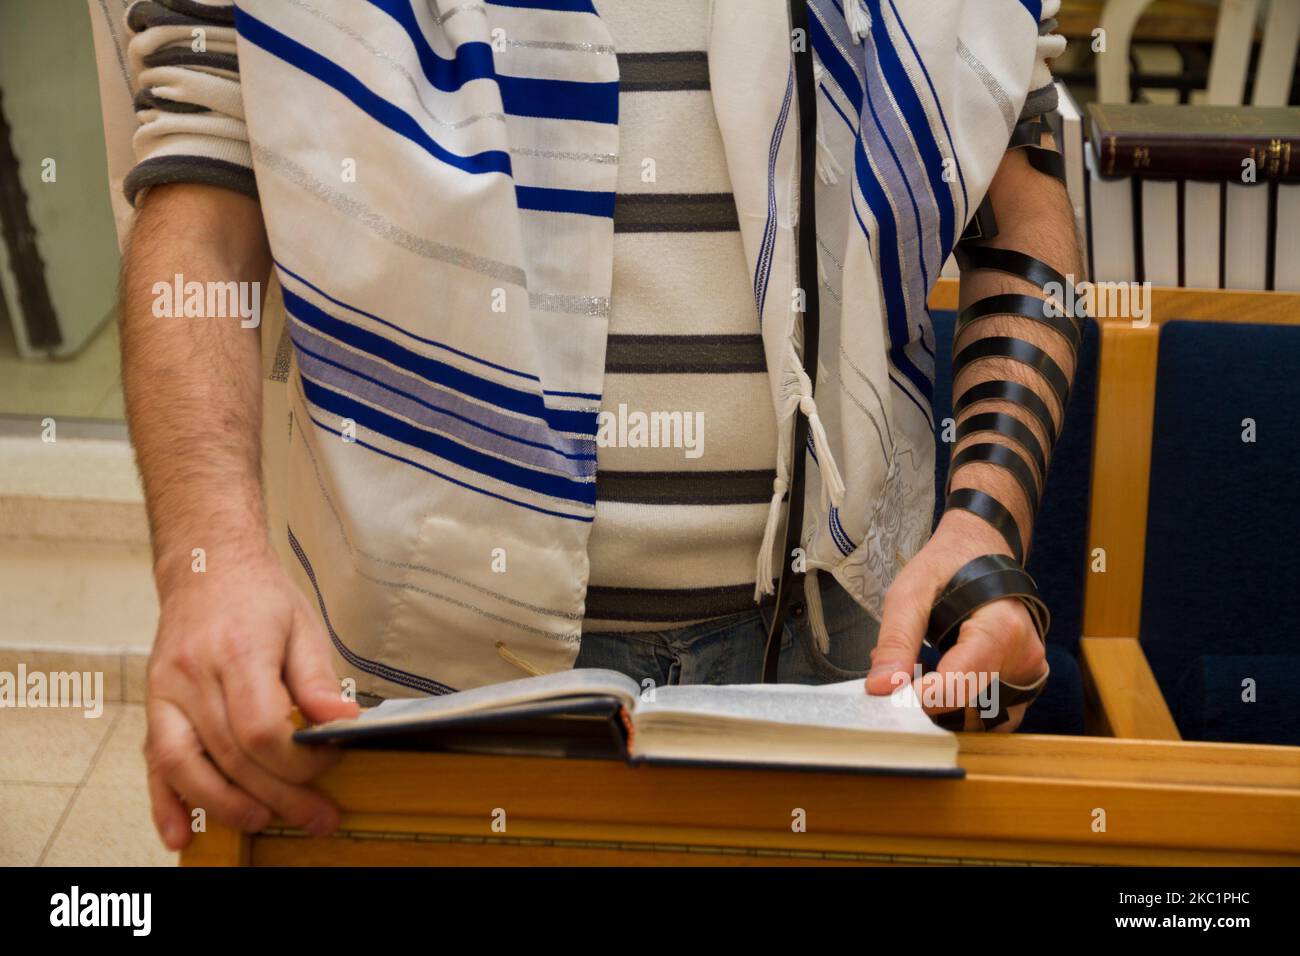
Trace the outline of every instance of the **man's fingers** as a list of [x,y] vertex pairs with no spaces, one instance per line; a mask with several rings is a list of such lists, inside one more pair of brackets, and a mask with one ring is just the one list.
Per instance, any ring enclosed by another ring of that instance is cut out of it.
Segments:
[[925,596],[907,584],[907,579],[899,578],[886,594],[878,639],[871,655],[871,667],[866,680],[866,691],[872,694],[889,694],[912,679],[912,674],[928,623],[930,608]]
[[[204,753],[199,739],[186,715],[169,702],[155,698],[148,710],[148,735],[145,752],[149,768],[150,790],[155,822],[165,843],[173,847],[171,828],[176,819],[176,795],[180,795],[191,807],[200,808],[227,826],[254,833],[269,824],[272,814],[267,807],[234,785],[220,773]],[[182,825],[188,831],[188,816],[182,808]],[[152,782],[156,777],[165,787],[160,789]],[[172,795],[169,801],[164,788]],[[182,845],[189,840],[185,835]]]
[[190,825],[190,817],[180,799],[159,773],[151,770],[147,774],[147,783],[151,806],[151,815],[156,829],[164,845],[173,852],[179,852],[189,844],[192,831]]
[[329,644],[319,622],[309,615],[301,614],[295,616],[293,629],[287,645],[284,674],[290,695],[308,721],[318,723],[336,719],[356,717],[361,712],[355,701],[345,700],[331,662]]
[[302,746],[291,741],[294,728],[291,718],[292,702],[281,677],[280,668],[273,658],[246,655],[230,663],[220,674],[228,722],[235,743],[265,771],[293,783],[306,784],[336,763],[339,755],[335,749]]
[[323,835],[337,828],[339,820],[338,810],[324,797],[308,787],[290,783],[263,768],[238,744],[230,727],[228,714],[223,701],[210,702],[205,696],[192,711],[196,716],[196,729],[204,748],[219,768],[236,784],[274,812],[279,818],[291,826],[304,829],[315,835]]

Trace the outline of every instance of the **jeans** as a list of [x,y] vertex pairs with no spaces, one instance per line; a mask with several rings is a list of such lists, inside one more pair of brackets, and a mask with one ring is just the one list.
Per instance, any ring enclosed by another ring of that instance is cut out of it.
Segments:
[[[653,632],[585,633],[575,667],[618,670],[639,683],[649,679],[657,686],[677,684],[739,684],[760,682],[765,645],[774,607],[755,609],[677,629]],[[821,589],[824,619],[830,636],[830,653],[825,655],[817,646],[802,597],[792,607],[783,628],[777,680],[782,683],[821,684],[865,677],[878,633],[878,624],[836,582]]]

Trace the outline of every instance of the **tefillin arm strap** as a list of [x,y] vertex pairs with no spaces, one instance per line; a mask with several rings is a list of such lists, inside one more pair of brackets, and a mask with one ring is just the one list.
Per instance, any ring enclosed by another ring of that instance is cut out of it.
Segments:
[[[1031,522],[1040,502],[1052,451],[1069,398],[1070,380],[1050,354],[1029,341],[1007,335],[977,338],[955,353],[953,364],[954,384],[963,370],[983,359],[1001,359],[1026,367],[1048,386],[1058,414],[1035,390],[1011,379],[995,379],[972,384],[954,396],[953,407],[956,416],[992,401],[1009,405],[1022,415],[978,410],[961,421],[956,433],[957,443],[972,435],[996,436],[1002,440],[965,445],[950,461],[946,508],[968,511],[990,524],[1004,538],[1012,555],[983,555],[965,564],[945,586],[932,609],[926,638],[942,655],[956,642],[962,624],[981,607],[1009,596],[1023,601],[1040,639],[1045,641],[1051,617],[1031,577],[1023,568],[1028,542],[1009,508],[988,492],[971,488],[950,490],[954,475],[961,467],[979,461],[1007,472],[1026,495]],[[1068,305],[1077,301],[1070,281],[1051,266],[1025,253],[975,244],[998,233],[988,196],[954,252],[963,276],[983,269],[1017,277],[1041,289],[1044,296],[1009,293],[989,296],[970,305],[958,315],[954,336],[957,340],[970,325],[992,316],[1009,316],[1031,320],[1058,337],[1075,357],[1082,341],[1086,316],[1073,311]],[[1007,148],[1026,150],[1027,161],[1039,172],[1063,180],[1061,156],[1039,142],[1048,128],[1039,116],[1017,125]],[[981,718],[987,730],[1008,720],[1007,708],[1034,700],[1046,683],[1047,674],[1028,688],[1000,682],[997,714]],[[966,716],[960,711],[938,719],[945,726],[961,727]],[[1033,421],[1038,433],[1025,422]]]

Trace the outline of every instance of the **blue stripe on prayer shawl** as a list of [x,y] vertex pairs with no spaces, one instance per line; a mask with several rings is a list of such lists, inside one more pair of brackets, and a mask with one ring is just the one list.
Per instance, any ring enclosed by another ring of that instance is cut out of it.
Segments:
[[[336,390],[365,395],[367,399],[405,417],[416,419],[409,409],[400,407],[404,402],[424,409],[418,414],[431,425],[462,442],[508,458],[521,465],[565,471],[574,477],[591,477],[595,475],[597,455],[592,452],[570,452],[545,442],[537,441],[494,427],[470,415],[457,413],[451,406],[455,401],[438,401],[447,396],[424,390],[430,401],[405,386],[400,375],[374,361],[362,360],[362,364],[376,374],[366,373],[307,345],[303,340],[312,334],[299,328],[290,338],[298,353],[299,366],[304,374]],[[331,351],[346,354],[354,364],[359,358],[336,347]],[[507,418],[505,424],[520,423],[521,419]],[[331,344],[317,337],[326,351]],[[536,449],[531,454],[526,448]]]
[[469,42],[457,47],[455,61],[442,57],[432,48],[410,5],[410,0],[368,0],[372,4],[394,18],[412,41],[424,75],[436,89],[450,92],[475,79],[491,79],[498,83],[505,112],[511,115],[617,124],[619,82],[585,82],[498,75],[495,70],[491,46],[483,42]]
[[[540,384],[541,380],[538,375],[514,369],[482,358],[452,347],[433,339],[418,335],[374,314],[336,298],[298,273],[287,267],[282,261],[272,258],[279,270],[335,305],[376,322],[414,341],[437,348],[484,366]],[[599,394],[573,391],[560,391],[543,389],[541,394],[598,401],[603,397]]]
[[485,0],[489,5],[561,12],[569,12],[598,14],[590,0]]
[[593,411],[553,409],[545,405],[541,396],[484,379],[450,365],[408,350],[386,338],[334,317],[286,288],[282,290],[285,309],[305,325],[329,337],[388,362],[427,381],[434,382],[486,403],[540,420],[558,432],[596,435],[598,415]]
[[[904,350],[911,340],[911,325],[903,290],[903,267],[897,226],[889,199],[867,161],[863,141],[857,128],[837,106],[836,111],[854,132],[855,165],[859,187],[880,229],[877,247],[883,297],[890,341],[889,356],[892,363],[928,402],[932,402],[933,386],[929,377],[911,361]],[[810,32],[815,50],[832,79],[849,84],[844,93],[851,103],[855,103],[860,115],[865,104],[864,92],[855,72],[840,53],[817,16],[809,18]]]
[[534,211],[568,213],[613,218],[616,194],[612,191],[606,192],[517,185],[516,190],[518,208]]
[[761,327],[771,268],[771,260],[775,245],[777,206],[775,192],[775,165],[793,97],[794,83],[794,72],[792,64],[788,72],[787,84],[781,109],[776,120],[769,146],[767,184],[768,209],[754,279],[754,292],[758,318]]
[[1019,0],[1020,4],[1026,9],[1033,18],[1036,25],[1041,19],[1042,4],[1040,0]]
[[[939,203],[929,191],[922,189],[920,202],[912,181],[924,184],[913,143],[890,98],[892,91],[882,73],[874,39],[861,42],[857,65],[862,77],[845,63],[842,51],[855,48],[840,17],[822,19],[819,13],[816,20],[822,38],[814,38],[814,44],[841,54],[838,59],[842,67],[834,73],[851,83],[852,99],[859,101],[862,124],[858,128],[871,144],[871,156],[876,157],[882,142],[893,161],[890,165],[882,155],[878,159],[882,188],[904,209],[901,198],[904,191],[911,206],[910,233],[901,219],[897,223],[899,241],[916,250],[920,273],[905,269],[899,274],[905,277],[911,303],[923,303],[931,287],[930,275],[932,271],[937,275],[946,253],[941,250],[935,211]],[[891,327],[891,361],[898,366],[914,365],[927,380],[934,377],[922,355],[933,362],[933,354],[924,345],[924,336],[931,323],[923,304],[918,315],[914,306],[906,312],[904,339],[897,336],[898,324]],[[920,332],[917,339],[912,340],[913,319]],[[873,121],[866,123],[868,113]]]
[[933,398],[933,384],[925,374],[913,364],[903,351],[904,346],[911,340],[906,303],[903,293],[903,275],[902,251],[895,218],[888,197],[870,167],[861,138],[854,143],[854,160],[859,188],[876,221],[879,232],[877,246],[881,280],[881,289],[885,302],[890,341],[889,355],[892,363],[929,403]]
[[596,485],[594,481],[579,481],[534,470],[467,447],[444,436],[392,416],[314,381],[300,374],[299,379],[306,399],[313,405],[341,418],[350,419],[359,426],[400,443],[423,451],[468,470],[518,488],[556,499],[594,507],[596,500]]
[[[516,506],[545,515],[575,521],[589,523],[594,522],[594,514],[578,515],[552,510],[521,501],[472,485],[425,465],[370,444],[359,438],[354,438],[351,444],[387,458],[410,466],[465,489]],[[309,414],[308,418],[320,429],[340,437],[344,437],[341,432]]]
[[[920,159],[934,196],[940,217],[940,244],[942,249],[950,250],[955,242],[955,213],[951,187],[943,178],[945,158],[935,139],[928,115],[894,46],[887,29],[872,30],[864,42],[871,42],[878,56],[884,77],[916,144]],[[866,0],[872,15],[883,28],[885,21],[880,0]]]
[[360,656],[345,645],[335,630],[329,616],[323,596],[313,568],[303,548],[290,527],[287,529],[289,544],[297,557],[314,591],[322,618],[332,643],[342,658],[356,669],[379,677],[384,680],[421,691],[430,696],[442,695],[455,692],[454,688],[432,679],[413,674]]
[[[963,226],[971,215],[968,195],[960,160],[954,147],[952,137],[940,99],[929,72],[902,18],[892,0],[890,0],[890,6],[928,85],[934,105],[943,127],[948,146],[948,152],[956,170],[962,194]],[[944,255],[951,253],[951,248]]]
[[[237,7],[236,21],[239,34],[250,42],[335,89],[378,123],[419,146],[431,155],[450,166],[472,174],[498,173],[513,176],[509,154],[500,150],[490,150],[467,156],[458,155],[437,143],[414,118],[397,106],[374,93],[353,75],[328,59]],[[571,213],[613,218],[614,193],[524,186],[516,186],[516,201],[519,208],[536,211]]]
[[481,41],[466,42],[456,47],[453,60],[438,55],[426,40],[408,0],[367,0],[370,4],[378,8],[398,22],[413,41],[424,75],[436,89],[446,92],[454,92],[464,84],[477,79],[494,79],[496,75],[492,48],[488,43]]
[[236,21],[239,35],[264,50],[332,87],[377,122],[420,146],[434,157],[449,165],[471,173],[500,173],[511,176],[510,156],[505,151],[491,150],[467,156],[457,155],[434,141],[410,115],[373,92],[350,73],[328,59],[259,20],[240,8],[236,8]]

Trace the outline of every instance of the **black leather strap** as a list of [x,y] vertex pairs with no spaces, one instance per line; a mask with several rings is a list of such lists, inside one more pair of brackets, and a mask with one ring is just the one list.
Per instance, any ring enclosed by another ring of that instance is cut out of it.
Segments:
[[1077,352],[1081,336],[1080,328],[1072,318],[1051,314],[1044,307],[1047,300],[1030,295],[1018,293],[1005,293],[985,297],[974,302],[960,313],[957,318],[954,334],[959,334],[966,325],[987,317],[1011,315],[1028,319],[1047,326],[1064,338],[1073,352]]
[[981,358],[999,357],[1013,360],[1029,367],[1040,373],[1054,393],[1063,414],[1068,404],[1070,385],[1069,380],[1059,366],[1046,352],[1023,340],[1007,337],[985,337],[970,343],[954,357],[952,373],[954,380],[967,365]]
[[1035,285],[1046,293],[1049,287],[1058,287],[1071,302],[1076,301],[1072,284],[1063,275],[1049,265],[1029,255],[1013,250],[972,244],[960,244],[954,251],[959,268],[964,271],[975,269],[987,269],[1015,276]]
[[981,518],[998,531],[1012,552],[1017,564],[1023,563],[1024,551],[1018,525],[1013,515],[1000,501],[985,492],[971,488],[962,488],[948,494],[945,510],[965,510]]
[[958,426],[955,434],[956,442],[960,443],[967,436],[981,432],[995,432],[1012,440],[1022,447],[1032,460],[1042,480],[1046,477],[1048,462],[1044,449],[1031,429],[1018,419],[1009,414],[1000,412],[988,412],[973,415],[963,420]]
[[1019,597],[1025,604],[1041,640],[1045,642],[1050,623],[1050,613],[1038,594],[1036,584],[1017,562],[1006,556],[994,554],[977,557],[959,569],[941,593],[931,611],[926,640],[942,654],[956,641],[960,625],[981,607],[1006,597]]
[[964,390],[954,402],[953,415],[958,416],[972,406],[982,401],[1005,401],[1022,408],[1031,414],[1038,422],[1044,435],[1048,436],[1047,452],[1051,451],[1057,431],[1056,423],[1046,402],[1032,389],[1018,382],[996,379],[975,384]]
[[1064,159],[1058,151],[1041,145],[1041,136],[1045,133],[1052,133],[1051,128],[1039,116],[1020,122],[1013,130],[1007,149],[1024,149],[1028,160],[1033,167],[1040,172],[1052,176],[1065,185],[1066,180]]
[[951,489],[952,481],[959,468],[972,463],[988,463],[1009,472],[1017,481],[1025,493],[1031,512],[1036,513],[1039,503],[1039,490],[1033,470],[1025,460],[1010,447],[992,442],[984,442],[966,447],[952,457],[949,465],[947,490]]
[[[819,290],[816,243],[815,191],[816,133],[816,91],[813,74],[811,44],[804,44],[794,52],[799,124],[799,206],[796,243],[797,271],[804,296],[803,331],[803,366],[814,389],[816,384],[819,337]],[[805,415],[794,414],[793,459],[786,519],[785,541],[774,610],[764,652],[762,682],[777,682],[781,639],[784,623],[799,594],[803,594],[804,574],[793,569],[792,552],[801,545],[809,422]],[[808,28],[807,0],[789,0],[791,28],[806,36]]]

